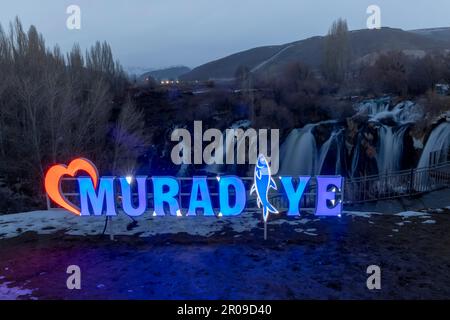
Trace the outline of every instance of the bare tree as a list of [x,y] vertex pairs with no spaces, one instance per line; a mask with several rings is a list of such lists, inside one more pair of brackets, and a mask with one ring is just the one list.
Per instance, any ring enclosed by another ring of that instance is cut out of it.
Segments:
[[115,174],[123,174],[127,175],[135,173],[137,158],[143,154],[149,145],[150,137],[148,133],[145,129],[145,124],[143,120],[143,112],[134,106],[129,98],[126,103],[122,106],[118,119],[114,125],[112,132],[113,142],[113,153],[112,172]]
[[331,26],[325,40],[323,71],[325,78],[330,81],[338,83],[342,83],[346,78],[350,62],[350,56],[351,54],[348,33],[348,28],[346,20],[342,19],[337,19]]
[[[119,164],[132,165],[142,153],[148,141],[144,128],[143,115],[129,102],[122,107],[118,118],[113,112],[115,97],[124,95],[126,80],[122,67],[113,60],[111,49],[107,43],[98,43],[83,56],[79,46],[75,45],[65,57],[57,46],[50,49],[46,47],[43,36],[32,25],[26,33],[17,18],[10,26],[9,35],[0,27],[0,71],[2,78],[0,85],[0,179],[6,179],[21,185],[37,199],[42,198],[42,179],[48,166],[54,163],[66,163],[74,156],[84,156],[93,160],[101,170],[123,171]],[[112,152],[114,156],[114,165],[109,160]]]

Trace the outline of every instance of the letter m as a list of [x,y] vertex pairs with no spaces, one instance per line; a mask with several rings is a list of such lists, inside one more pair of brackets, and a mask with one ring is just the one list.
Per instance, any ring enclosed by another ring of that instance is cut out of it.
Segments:
[[255,129],[250,128],[246,130],[239,129],[235,129],[235,135],[237,139],[237,164],[246,164],[246,160],[248,157],[248,163],[252,164],[256,163],[257,155],[257,151],[258,137],[257,133]]
[[95,216],[99,216],[103,214],[104,210],[104,204],[106,201],[106,216],[115,216],[116,214],[115,204],[114,197],[114,177],[105,177],[101,178],[99,184],[97,192],[93,185],[92,181],[90,177],[81,177],[77,179],[78,181],[80,193],[81,215],[86,216],[92,215],[91,214],[89,203],[92,207],[92,211]]

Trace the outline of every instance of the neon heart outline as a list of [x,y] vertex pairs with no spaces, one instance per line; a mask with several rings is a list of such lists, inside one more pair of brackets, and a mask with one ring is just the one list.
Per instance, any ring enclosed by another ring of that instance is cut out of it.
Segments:
[[97,168],[90,160],[83,158],[77,158],[70,162],[68,166],[59,164],[51,167],[47,172],[45,176],[45,189],[48,195],[55,203],[74,214],[80,216],[81,213],[79,208],[66,199],[61,189],[61,178],[66,175],[73,177],[75,177],[78,171],[83,171],[87,173],[92,180],[95,189],[97,188],[99,176]]

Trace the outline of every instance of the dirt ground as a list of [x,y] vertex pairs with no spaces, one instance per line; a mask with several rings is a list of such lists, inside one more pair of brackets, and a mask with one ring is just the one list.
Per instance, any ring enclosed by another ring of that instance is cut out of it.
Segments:
[[[135,236],[117,236],[113,242],[107,236],[73,236],[60,231],[45,235],[28,231],[16,237],[0,240],[0,289],[3,284],[3,298],[10,298],[14,291],[18,299],[444,299],[450,297],[450,213],[442,210],[437,213],[428,213],[421,215],[345,215],[341,218],[288,219],[274,216],[269,225],[269,240],[263,241],[263,223],[257,224],[255,228],[242,232],[236,232],[224,223],[222,229],[209,236],[194,236],[187,233],[163,234],[142,238]],[[369,265],[381,266],[381,290],[368,290],[366,286],[367,275],[366,270]],[[78,265],[81,269],[81,290],[68,290],[66,286],[68,265]]]

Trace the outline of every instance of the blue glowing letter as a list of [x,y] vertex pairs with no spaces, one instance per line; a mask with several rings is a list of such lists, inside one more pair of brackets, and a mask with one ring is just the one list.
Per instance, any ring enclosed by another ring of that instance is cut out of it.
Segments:
[[[163,203],[168,203],[170,208],[170,214],[173,215],[181,214],[178,201],[175,197],[176,197],[179,191],[179,185],[176,179],[171,177],[153,177],[154,201],[154,207],[156,215],[165,215]],[[168,191],[166,192],[163,191],[164,186],[168,187]]]
[[[342,211],[342,201],[336,199],[336,192],[342,190],[343,178],[339,176],[337,177],[323,177],[317,176],[317,194],[316,215],[321,216],[339,216]],[[331,186],[333,191],[328,191]]]
[[303,176],[299,176],[299,183],[297,189],[295,190],[292,183],[293,177],[287,176],[285,177],[280,177],[282,184],[289,202],[289,209],[287,214],[291,216],[295,216],[300,214],[299,209],[300,201],[307,185],[311,177]]
[[140,216],[146,211],[147,207],[147,195],[146,186],[147,176],[140,177],[136,177],[137,188],[138,194],[138,204],[137,208],[133,208],[131,184],[127,180],[127,178],[121,177],[120,180],[122,196],[122,206],[125,213],[130,216]]
[[[225,177],[219,177],[219,186],[220,212],[225,216],[232,216],[241,214],[245,207],[246,201],[246,192],[245,187],[241,179],[237,177],[233,176],[229,176]],[[236,197],[235,204],[232,208],[229,203],[229,188],[233,186]]]
[[115,209],[114,194],[114,177],[102,177],[100,180],[97,194],[93,185],[91,177],[81,177],[77,179],[78,181],[80,192],[81,216],[87,216],[91,215],[89,208],[89,202],[92,206],[93,212],[94,215],[98,216],[102,215],[103,211],[103,205],[106,199],[106,216],[114,216],[117,214]]
[[[193,177],[193,181],[188,214],[189,215],[196,215],[196,208],[203,208],[205,216],[213,216],[214,212],[212,206],[209,192],[207,184],[207,177]],[[199,194],[201,195],[201,199],[197,199]]]

